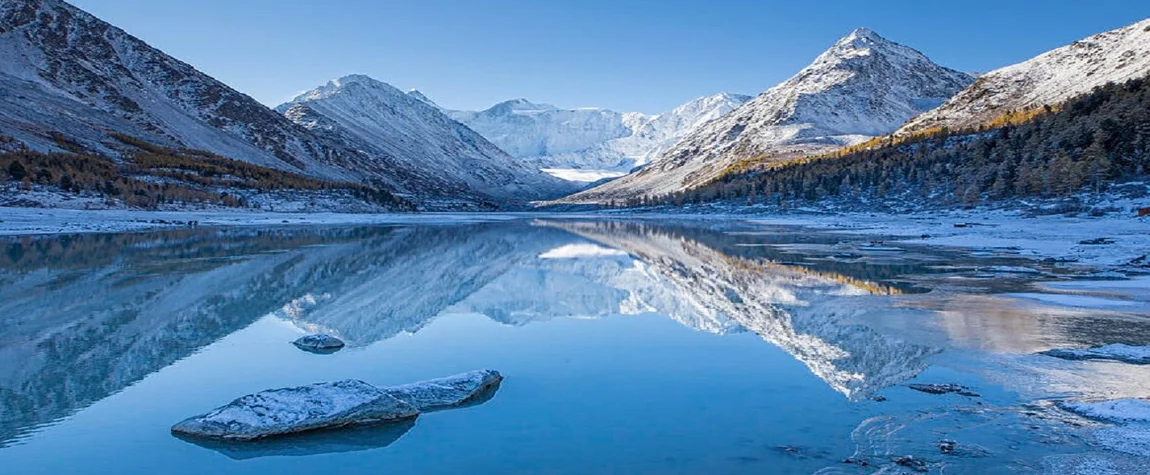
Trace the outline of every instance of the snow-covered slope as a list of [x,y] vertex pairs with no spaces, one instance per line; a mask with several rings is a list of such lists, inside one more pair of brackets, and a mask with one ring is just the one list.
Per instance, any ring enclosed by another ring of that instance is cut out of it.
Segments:
[[795,76],[761,94],[730,113],[699,128],[641,171],[567,198],[563,202],[598,202],[649,195],[660,195],[698,186],[716,177],[725,169],[743,159],[764,155],[784,158],[856,143],[891,132],[915,115],[937,106],[973,81],[969,75],[939,66],[916,50],[887,40],[863,27],[841,39]]
[[[881,389],[909,380],[927,367],[927,359],[937,353],[938,349],[895,338],[858,323],[867,312],[892,312],[891,307],[867,297],[866,287],[857,287],[849,277],[815,272],[803,267],[729,255],[696,240],[667,229],[640,223],[606,223],[561,221],[548,224],[625,252],[641,263],[644,277],[638,290],[657,286],[666,289],[661,294],[673,295],[679,308],[698,309],[682,314],[668,310],[660,300],[648,301],[653,309],[693,328],[711,332],[750,331],[790,354],[833,389],[854,400],[862,399]],[[635,282],[616,279],[613,283],[623,283],[629,287]],[[639,295],[659,295],[640,291]]]
[[121,133],[161,145],[205,150],[234,159],[325,178],[359,180],[360,174],[330,164],[354,160],[353,153],[331,146],[258,102],[87,13],[59,0],[6,0],[0,3],[0,133],[37,151],[62,151],[58,136],[95,152],[117,155],[120,144],[110,134]]
[[720,117],[751,98],[739,94],[721,93],[696,99],[663,114],[622,113],[599,108],[563,109],[547,104],[537,104],[521,99],[503,102],[483,111],[449,111],[450,115],[480,133],[512,155],[535,167],[574,181],[594,181],[600,178],[620,176],[637,166],[646,164],[672,146],[689,133],[708,121]]
[[517,161],[467,127],[451,119],[419,94],[405,93],[387,84],[362,75],[351,75],[330,82],[277,107],[287,118],[309,130],[336,139],[344,146],[375,157],[373,173],[393,175],[391,184],[402,193],[442,200],[487,198],[492,201],[521,202],[558,196],[573,189],[570,185]]
[[1043,54],[1024,62],[993,71],[979,77],[977,81],[938,108],[920,115],[901,128],[898,133],[908,133],[934,127],[966,128],[980,125],[1006,112],[1057,104],[1111,82],[1119,83],[1150,74],[1150,18],[1129,26],[1095,35]]

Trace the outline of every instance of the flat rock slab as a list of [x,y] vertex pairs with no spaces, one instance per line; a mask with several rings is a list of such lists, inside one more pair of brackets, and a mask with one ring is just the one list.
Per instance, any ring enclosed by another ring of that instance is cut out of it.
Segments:
[[1108,360],[1140,365],[1150,364],[1150,347],[1119,344],[1114,344],[1090,349],[1052,349],[1040,353],[1057,358],[1069,360]]
[[314,335],[308,335],[300,338],[292,342],[298,349],[315,353],[332,353],[338,351],[344,347],[345,343],[337,337],[324,334],[318,334]]
[[493,370],[478,370],[438,379],[411,384],[390,387],[383,389],[393,396],[411,405],[421,412],[426,412],[462,406],[474,402],[482,402],[484,396],[499,385],[503,379],[501,374]]
[[455,407],[482,402],[493,396],[503,378],[497,371],[481,370],[423,382],[385,388],[380,388],[362,381],[350,380],[321,383],[292,388],[273,389],[241,397],[226,405],[178,423],[171,428],[176,435],[222,440],[247,441],[317,430],[385,423],[413,419],[423,412]]
[[195,436],[232,440],[249,440],[321,429],[401,420],[415,417],[420,413],[413,406],[370,384],[356,380],[345,380],[298,387],[268,390],[242,397],[207,413],[184,420],[171,428],[174,433]]

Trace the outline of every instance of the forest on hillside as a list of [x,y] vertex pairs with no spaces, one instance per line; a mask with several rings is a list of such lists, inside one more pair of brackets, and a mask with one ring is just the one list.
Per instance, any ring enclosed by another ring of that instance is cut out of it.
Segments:
[[62,138],[56,139],[68,153],[43,153],[27,150],[17,150],[0,154],[0,185],[7,183],[30,190],[35,186],[49,187],[67,193],[96,195],[135,208],[156,209],[166,204],[205,204],[228,207],[250,207],[244,191],[261,192],[332,192],[348,194],[364,202],[394,210],[414,210],[414,205],[382,188],[358,183],[337,182],[318,179],[235,160],[196,150],[177,150],[156,146],[128,136],[114,135],[116,139],[132,149],[121,160],[90,153]]
[[1150,80],[1144,78],[1121,84],[1110,84],[1059,105],[1048,106],[1029,111],[1017,111],[974,130],[957,131],[938,129],[904,138],[887,137],[837,153],[782,162],[743,163],[711,183],[695,189],[669,195],[629,200],[625,206],[674,205],[720,201],[741,204],[792,206],[827,200],[867,201],[897,199],[926,206],[969,205],[1020,198],[1059,198],[1086,192],[1102,192],[1112,183],[1142,179],[1150,170]]

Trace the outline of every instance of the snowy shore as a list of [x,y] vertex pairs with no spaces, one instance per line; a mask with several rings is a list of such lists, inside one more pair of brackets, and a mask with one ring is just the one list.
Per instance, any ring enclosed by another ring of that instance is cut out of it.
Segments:
[[130,232],[157,229],[187,227],[192,222],[199,226],[267,226],[290,225],[365,225],[496,221],[515,219],[515,215],[510,213],[399,213],[377,214],[333,213],[284,213],[249,211],[153,211],[131,210],[85,210],[42,208],[10,208],[0,207],[0,235],[27,235]]
[[1115,213],[1097,217],[1089,216],[1068,217],[1059,215],[1027,217],[1015,212],[971,210],[927,213],[887,214],[872,213],[759,215],[753,214],[705,214],[699,215],[607,212],[582,214],[556,213],[423,213],[401,214],[285,213],[247,211],[199,211],[157,212],[133,210],[81,210],[38,208],[0,208],[0,235],[31,235],[104,232],[125,232],[188,226],[193,221],[200,226],[356,225],[404,224],[497,221],[536,217],[679,220],[692,219],[750,223],[754,225],[802,226],[826,231],[877,236],[889,242],[900,241],[920,244],[1009,251],[1023,257],[1038,259],[1049,258],[1088,266],[1134,268],[1150,265],[1150,243],[1150,216],[1141,218]]
[[[1010,250],[1020,256],[1038,259],[1050,258],[1094,266],[1127,266],[1150,253],[1150,217],[1138,217],[1113,213],[1098,217],[1088,216],[1069,217],[1058,215],[1026,217],[1017,212],[964,210],[959,211],[899,214],[851,213],[832,215],[808,215],[798,214],[778,216],[746,217],[748,222],[769,225],[794,225],[850,233],[883,236],[890,240],[905,241],[921,244],[993,250]],[[1132,264],[1150,265],[1150,256]],[[1101,244],[1087,244],[1101,238]]]

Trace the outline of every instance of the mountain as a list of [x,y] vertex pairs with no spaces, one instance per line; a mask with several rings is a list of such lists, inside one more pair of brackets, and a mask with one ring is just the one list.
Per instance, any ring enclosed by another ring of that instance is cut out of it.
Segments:
[[858,143],[893,131],[912,117],[939,105],[973,81],[972,76],[937,65],[917,50],[889,41],[868,29],[860,28],[840,40],[792,78],[766,91],[730,113],[699,128],[641,171],[564,199],[567,203],[587,203],[665,194],[695,187],[706,183],[740,160],[763,155],[781,159]]
[[[166,148],[200,150],[231,159],[327,180],[361,183],[397,191],[426,209],[491,207],[559,196],[574,189],[568,184],[521,165],[476,134],[418,99],[364,78],[353,78],[352,95],[339,83],[310,92],[290,105],[299,105],[287,117],[90,14],[59,0],[10,0],[0,3],[0,150],[24,148],[42,152],[82,152],[123,159],[142,142]],[[361,111],[350,112],[345,107],[362,107]]]
[[400,192],[446,203],[458,200],[487,200],[501,202],[521,202],[558,196],[573,189],[570,185],[519,162],[467,127],[453,120],[434,106],[414,94],[405,93],[387,84],[363,75],[350,75],[333,81],[303,94],[276,108],[288,119],[308,130],[331,138],[346,148],[363,152],[376,160],[361,165],[378,174],[391,174],[392,184]]
[[1120,83],[1150,75],[1150,18],[1126,27],[1098,34],[1043,54],[1029,60],[984,74],[968,87],[939,107],[915,118],[898,130],[898,135],[937,127],[948,127],[952,129],[969,128],[984,124],[1008,112],[1056,105],[1108,83]]
[[290,122],[262,104],[90,14],[59,0],[6,0],[0,3],[0,108],[0,140],[12,144],[20,144],[37,151],[50,152],[82,150],[119,157],[126,145],[112,137],[118,133],[164,147],[198,149],[254,164],[328,179],[359,181],[362,175],[334,164],[358,159],[353,152],[342,150]]
[[408,96],[425,103],[437,109],[443,109],[437,104],[425,95],[420,91],[416,89],[411,89],[406,93]]
[[696,99],[663,114],[622,113],[598,108],[563,109],[547,104],[536,104],[523,99],[509,100],[482,111],[449,111],[450,115],[480,133],[512,155],[533,166],[569,180],[589,182],[608,177],[621,176],[633,168],[647,163],[704,123],[721,116],[747,101],[751,97],[735,94],[722,93]]

